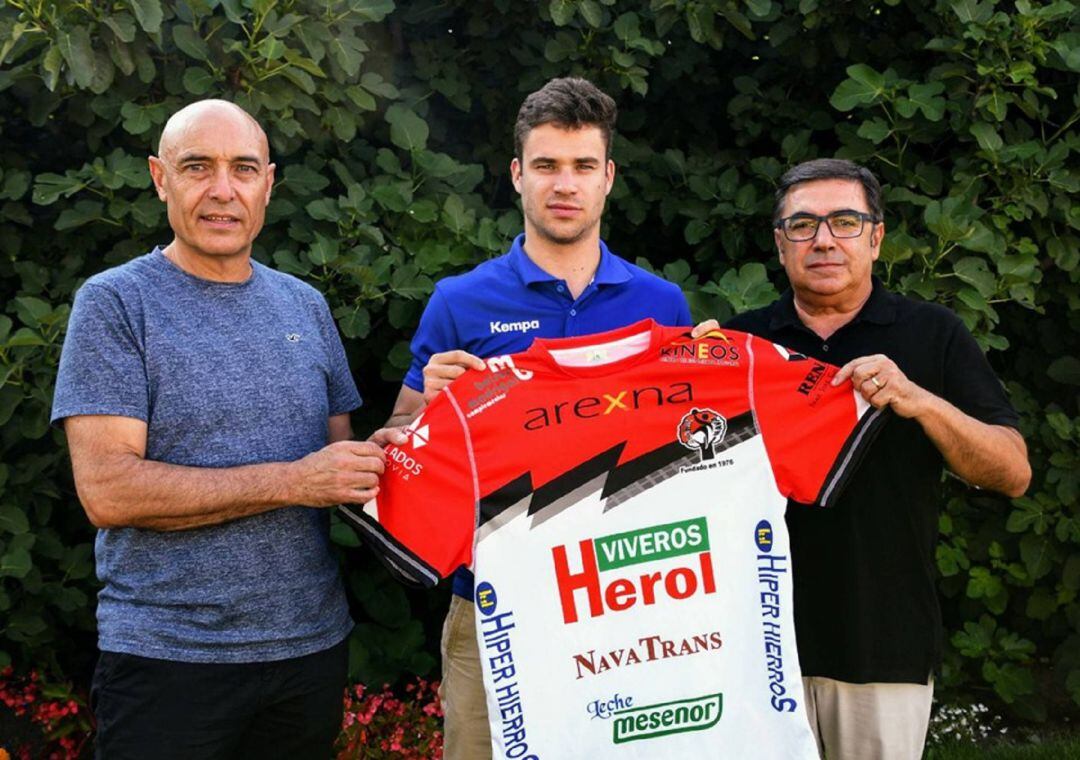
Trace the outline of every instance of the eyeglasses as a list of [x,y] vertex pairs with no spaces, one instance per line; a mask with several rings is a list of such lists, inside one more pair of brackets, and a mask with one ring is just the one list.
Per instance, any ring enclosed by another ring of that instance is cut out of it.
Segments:
[[857,238],[863,233],[865,222],[875,223],[879,221],[870,214],[851,210],[841,210],[822,216],[803,213],[798,213],[780,220],[774,227],[783,230],[785,237],[791,242],[802,242],[814,239],[817,235],[819,226],[822,221],[826,223],[834,238]]

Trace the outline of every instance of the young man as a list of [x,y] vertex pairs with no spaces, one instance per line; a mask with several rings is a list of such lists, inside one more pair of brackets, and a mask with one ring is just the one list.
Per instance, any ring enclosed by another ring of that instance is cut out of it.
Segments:
[[96,756],[111,758],[327,757],[340,728],[348,635],[353,625],[329,541],[327,512],[310,508],[365,502],[375,495],[385,456],[375,444],[350,441],[349,412],[361,404],[329,308],[315,289],[251,260],[252,243],[262,226],[275,175],[265,134],[253,118],[232,103],[210,100],[189,105],[169,119],[149,168],[175,237],[168,245],[89,279],[76,296],[59,369],[52,419],[65,423],[77,492],[91,522],[99,528],[95,548],[98,576],[103,584],[97,607],[100,655],[90,698],[97,719]]
[[781,177],[774,215],[775,243],[792,288],[771,305],[733,318],[726,326],[756,334],[809,356],[843,366],[833,384],[850,378],[868,403],[894,413],[836,505],[823,511],[789,503],[787,518],[791,540],[797,640],[809,715],[821,751],[832,760],[916,760],[921,757],[932,699],[932,670],[940,663],[942,623],[935,590],[935,552],[942,463],[970,484],[1018,497],[1027,488],[1031,473],[1016,414],[978,346],[957,316],[945,308],[892,294],[871,273],[885,233],[880,185],[867,169],[845,160],[821,159],[798,165]]
[[[610,154],[616,111],[614,100],[583,79],[555,79],[525,99],[514,126],[515,154],[510,166],[514,186],[521,196],[525,231],[515,239],[509,252],[465,274],[439,282],[412,341],[413,361],[387,426],[404,425],[421,411],[426,401],[469,367],[483,367],[479,358],[525,350],[535,338],[570,337],[613,329],[649,317],[669,326],[690,324],[691,315],[679,288],[614,255],[599,238],[601,216],[616,173]],[[452,601],[442,634],[444,716],[446,760],[475,760],[490,756],[491,744],[474,623],[473,576],[463,569],[455,576]],[[701,333],[716,325],[711,321],[696,329]]]

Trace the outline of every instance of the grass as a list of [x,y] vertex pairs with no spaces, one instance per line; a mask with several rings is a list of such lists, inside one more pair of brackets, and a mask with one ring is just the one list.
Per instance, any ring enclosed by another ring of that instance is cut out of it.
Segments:
[[1040,743],[1014,743],[1002,741],[987,745],[976,745],[968,743],[953,743],[941,745],[927,750],[924,756],[925,760],[1080,760],[1080,737],[1064,737],[1051,739]]

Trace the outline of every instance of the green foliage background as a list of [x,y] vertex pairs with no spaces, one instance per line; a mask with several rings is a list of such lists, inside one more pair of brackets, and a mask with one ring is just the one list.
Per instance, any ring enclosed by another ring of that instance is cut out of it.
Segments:
[[[774,182],[787,165],[815,156],[840,155],[869,164],[886,185],[888,232],[878,272],[893,288],[955,308],[986,348],[1021,411],[1035,476],[1028,495],[1013,502],[948,482],[938,555],[950,645],[938,690],[948,699],[996,699],[1024,718],[1054,717],[1080,704],[1080,534],[1077,391],[1080,386],[1080,172],[1080,13],[1073,2],[942,0],[638,0],[409,0],[6,0],[0,14],[0,664],[40,664],[83,678],[94,648],[92,534],[74,492],[62,436],[46,423],[72,293],[87,276],[169,241],[163,207],[152,193],[145,161],[168,114],[196,98],[220,95],[244,105],[267,127],[280,177],[255,256],[320,287],[333,308],[368,405],[357,429],[370,430],[386,416],[408,360],[408,339],[435,280],[504,251],[522,221],[508,179],[512,120],[522,97],[555,75],[587,75],[616,97],[622,110],[615,154],[620,170],[603,233],[617,251],[648,262],[685,288],[698,317],[719,317],[769,302],[785,284],[774,258],[768,221]],[[353,675],[371,683],[434,670],[444,594],[406,594],[362,552],[347,553],[346,573],[360,625],[353,639]],[[347,550],[356,540],[338,525],[334,538]]]

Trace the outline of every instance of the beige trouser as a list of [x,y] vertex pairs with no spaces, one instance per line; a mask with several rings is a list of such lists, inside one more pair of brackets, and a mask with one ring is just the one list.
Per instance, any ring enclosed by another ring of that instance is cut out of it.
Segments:
[[483,679],[475,628],[475,605],[455,594],[451,598],[449,610],[444,624],[441,643],[442,667],[442,681],[439,692],[444,712],[444,760],[491,760],[491,741]]
[[822,757],[828,760],[919,760],[922,756],[929,720],[933,691],[932,677],[927,684],[891,683],[853,684],[820,677],[803,678],[808,717]]

